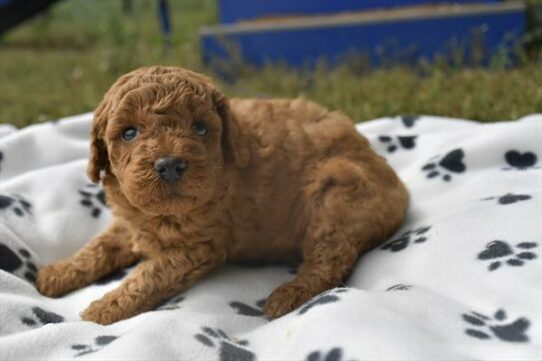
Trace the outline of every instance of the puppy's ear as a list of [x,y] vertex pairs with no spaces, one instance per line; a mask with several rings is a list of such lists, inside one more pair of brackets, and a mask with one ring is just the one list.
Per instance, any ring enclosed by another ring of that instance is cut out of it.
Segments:
[[242,167],[246,166],[249,160],[249,150],[244,136],[240,130],[239,125],[236,118],[233,114],[230,108],[228,99],[219,91],[213,88],[213,101],[218,114],[221,117],[223,130],[221,143],[224,154],[225,165],[229,165],[233,164],[238,167]]
[[90,155],[87,169],[87,173],[90,179],[95,183],[99,183],[101,177],[100,176],[102,170],[106,170],[108,166],[108,159],[107,148],[104,140],[104,136],[109,110],[109,105],[105,98],[96,109],[94,115],[93,123],[90,135]]

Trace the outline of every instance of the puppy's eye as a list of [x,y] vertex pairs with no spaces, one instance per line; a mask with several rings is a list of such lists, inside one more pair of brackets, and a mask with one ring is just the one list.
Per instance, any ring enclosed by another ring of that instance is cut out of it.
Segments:
[[122,139],[127,141],[131,141],[132,140],[137,136],[138,132],[137,128],[133,127],[129,127],[125,129],[124,129],[122,133]]
[[196,121],[193,125],[193,129],[195,130],[196,134],[200,136],[204,136],[208,133],[208,129],[207,127],[204,123],[200,121]]

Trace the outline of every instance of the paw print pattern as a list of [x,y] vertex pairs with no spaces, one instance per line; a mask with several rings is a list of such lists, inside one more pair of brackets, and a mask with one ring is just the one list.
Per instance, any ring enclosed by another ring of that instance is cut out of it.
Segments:
[[159,309],[160,311],[165,310],[175,310],[180,308],[180,303],[186,299],[182,296],[176,296],[172,298],[163,302],[159,305],[156,308],[157,312]]
[[497,199],[497,203],[501,205],[507,205],[519,202],[528,200],[532,198],[530,195],[522,194],[516,194],[508,193],[504,195],[499,197],[491,197],[483,198],[483,200],[492,200]]
[[465,155],[463,149],[455,149],[446,154],[444,157],[437,162],[439,156],[431,158],[429,162],[422,167],[422,170],[428,174],[426,174],[427,178],[434,178],[442,175],[442,179],[448,182],[452,180],[452,176],[450,172],[458,174],[466,171],[466,165],[462,162]]
[[64,321],[63,317],[55,313],[47,311],[39,307],[32,307],[32,315],[27,317],[23,317],[20,319],[23,324],[30,326],[34,326],[39,325],[40,327],[47,324],[54,323],[60,323]]
[[82,189],[79,189],[78,192],[82,197],[80,204],[91,209],[91,215],[95,218],[99,217],[103,208],[107,206],[105,198],[105,193],[103,189],[94,184],[89,184]]
[[236,310],[238,314],[246,316],[259,317],[264,315],[263,308],[267,299],[262,299],[255,303],[256,307],[251,306],[238,301],[234,301],[229,304],[232,308]]
[[400,284],[396,284],[386,289],[386,291],[397,291],[408,290],[413,287],[411,286],[413,285]]
[[504,170],[526,170],[530,168],[535,168],[537,169],[541,167],[535,167],[537,161],[537,157],[535,153],[529,152],[522,153],[516,150],[511,150],[506,152],[504,156],[507,163],[510,167],[504,168]]
[[79,352],[73,356],[78,357],[88,354],[96,352],[102,349],[107,345],[118,339],[118,336],[106,335],[102,336],[95,337],[93,344],[87,345],[89,344],[76,344],[71,346],[70,348]]
[[478,259],[484,261],[492,261],[488,267],[488,271],[493,271],[501,267],[501,265],[506,264],[510,266],[523,266],[525,262],[535,259],[537,256],[533,251],[527,251],[537,247],[537,243],[533,242],[525,242],[519,243],[515,246],[517,253],[515,253],[512,247],[504,241],[496,240],[487,244],[485,249],[478,254]]
[[415,141],[418,136],[397,136],[397,144],[391,136],[381,135],[378,139],[387,146],[387,152],[391,153],[395,152],[400,147],[407,150],[413,149],[415,146]]
[[380,249],[383,250],[389,250],[392,252],[397,252],[402,250],[406,248],[410,244],[412,239],[412,243],[421,243],[425,242],[428,238],[424,235],[432,228],[428,226],[423,226],[414,230],[410,230],[402,234],[399,238],[391,240],[382,245]]
[[342,361],[343,359],[343,352],[341,348],[336,347],[327,352],[315,351],[310,353],[306,358],[305,361]]
[[340,300],[338,296],[339,294],[347,292],[349,290],[346,288],[336,288],[331,290],[330,290],[323,293],[310,300],[300,307],[298,314],[300,315],[304,314],[314,307],[317,306],[336,302]]
[[248,341],[244,340],[233,340],[225,334],[225,332],[219,329],[214,329],[207,327],[202,327],[202,333],[196,334],[195,337],[199,342],[206,346],[213,348],[219,347],[219,355],[220,361],[253,361],[256,359],[256,355],[244,346],[248,346]]
[[420,120],[420,116],[416,115],[404,115],[400,117],[400,118],[402,122],[405,127],[410,128],[414,127],[415,123]]
[[512,322],[507,322],[507,315],[505,311],[501,309],[494,314],[493,318],[484,315],[473,311],[469,314],[462,314],[463,320],[469,324],[471,328],[466,328],[465,333],[470,336],[478,339],[485,340],[495,337],[501,341],[514,342],[527,342],[529,339],[525,333],[530,326],[530,322],[525,318],[519,318]]
[[24,278],[30,282],[34,282],[36,278],[37,269],[36,265],[32,262],[30,253],[27,249],[22,248],[15,252],[6,245],[1,243],[0,244],[0,269],[10,273],[18,273],[18,270],[22,269],[23,274]]
[[32,206],[29,202],[19,195],[0,195],[0,211],[7,211],[9,210],[19,217],[23,217],[32,215]]

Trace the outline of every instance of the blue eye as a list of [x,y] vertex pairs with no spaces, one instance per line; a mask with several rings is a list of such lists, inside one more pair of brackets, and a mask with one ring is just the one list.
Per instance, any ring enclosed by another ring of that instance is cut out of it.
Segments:
[[134,127],[129,127],[125,129],[124,129],[122,133],[122,139],[129,141],[133,140],[137,135],[138,134],[138,130]]
[[193,127],[197,135],[201,136],[205,136],[208,132],[208,128],[207,127],[204,123],[200,121],[196,121],[193,125]]

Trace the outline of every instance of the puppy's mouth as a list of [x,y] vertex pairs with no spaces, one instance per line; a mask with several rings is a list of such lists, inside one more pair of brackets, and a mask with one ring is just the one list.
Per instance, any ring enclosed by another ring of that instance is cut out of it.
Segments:
[[134,205],[144,213],[155,216],[158,215],[171,215],[185,213],[194,207],[198,202],[198,198],[185,192],[178,188],[167,187],[171,189],[156,189],[151,193],[147,193],[145,197],[139,197]]
[[178,201],[183,200],[193,201],[196,200],[196,197],[186,192],[185,188],[180,184],[161,184],[158,188],[156,194],[157,201],[172,200]]

